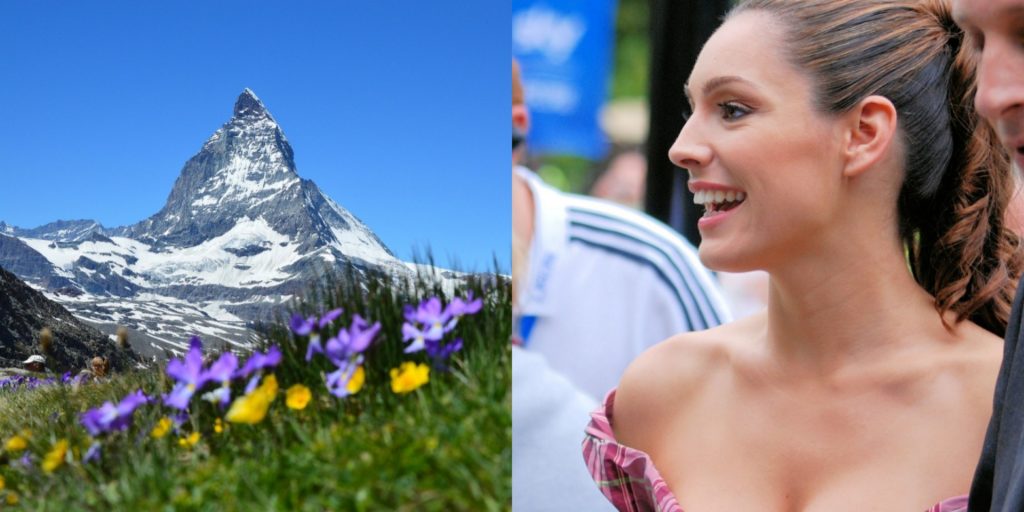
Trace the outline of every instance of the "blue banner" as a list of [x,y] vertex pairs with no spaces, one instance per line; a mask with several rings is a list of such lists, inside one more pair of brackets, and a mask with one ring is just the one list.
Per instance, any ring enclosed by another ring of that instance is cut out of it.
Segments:
[[599,125],[599,115],[608,93],[616,0],[512,0],[513,55],[520,61],[526,102],[532,116],[532,127],[527,140],[532,152],[541,153],[573,154],[595,160],[603,158],[607,151],[607,140]]

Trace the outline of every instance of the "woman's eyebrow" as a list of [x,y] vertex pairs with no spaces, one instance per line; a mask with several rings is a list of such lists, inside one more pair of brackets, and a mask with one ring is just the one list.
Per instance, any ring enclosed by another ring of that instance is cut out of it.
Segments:
[[[714,77],[705,82],[701,88],[701,92],[704,97],[710,94],[716,89],[731,83],[739,82],[753,87],[755,85],[748,80],[738,76],[733,76],[722,76]],[[692,103],[692,97],[690,93],[689,83],[684,85],[684,92],[688,100]]]
[[702,87],[702,94],[706,96],[711,94],[716,89],[731,83],[739,82],[753,87],[753,83],[739,76],[720,76],[709,79]]

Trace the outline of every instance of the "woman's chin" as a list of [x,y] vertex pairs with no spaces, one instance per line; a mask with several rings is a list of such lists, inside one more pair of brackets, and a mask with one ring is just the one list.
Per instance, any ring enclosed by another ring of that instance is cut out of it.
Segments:
[[734,249],[730,249],[723,244],[720,244],[713,241],[703,240],[698,249],[698,255],[700,260],[704,266],[713,271],[730,272],[745,272],[758,269],[748,259],[742,258],[742,255]]

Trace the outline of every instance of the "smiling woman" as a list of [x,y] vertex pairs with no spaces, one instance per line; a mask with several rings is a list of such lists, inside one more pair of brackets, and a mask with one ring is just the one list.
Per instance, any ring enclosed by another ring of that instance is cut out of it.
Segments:
[[592,422],[584,448],[589,467],[606,496],[622,510],[923,510],[962,507],[985,432],[1011,299],[1021,267],[1018,238],[1003,227],[1002,219],[1012,188],[1007,159],[972,108],[974,57],[942,1],[806,0],[752,0],[738,5],[704,47],[686,86],[692,112],[668,156],[689,172],[689,188],[707,211],[700,222],[700,259],[712,269],[731,271],[765,270],[771,275],[768,312],[706,331],[675,336],[638,357]]

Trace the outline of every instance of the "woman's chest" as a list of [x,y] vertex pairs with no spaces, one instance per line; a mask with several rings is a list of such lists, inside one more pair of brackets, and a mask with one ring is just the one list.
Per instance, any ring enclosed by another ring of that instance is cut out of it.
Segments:
[[954,409],[938,415],[931,407],[886,403],[872,404],[857,400],[801,404],[791,401],[766,400],[756,403],[733,399],[733,408],[711,402],[698,407],[672,424],[651,448],[652,460],[685,510],[695,512],[739,510],[790,511],[923,510],[941,500],[967,492],[984,435],[985,419],[962,418]]

